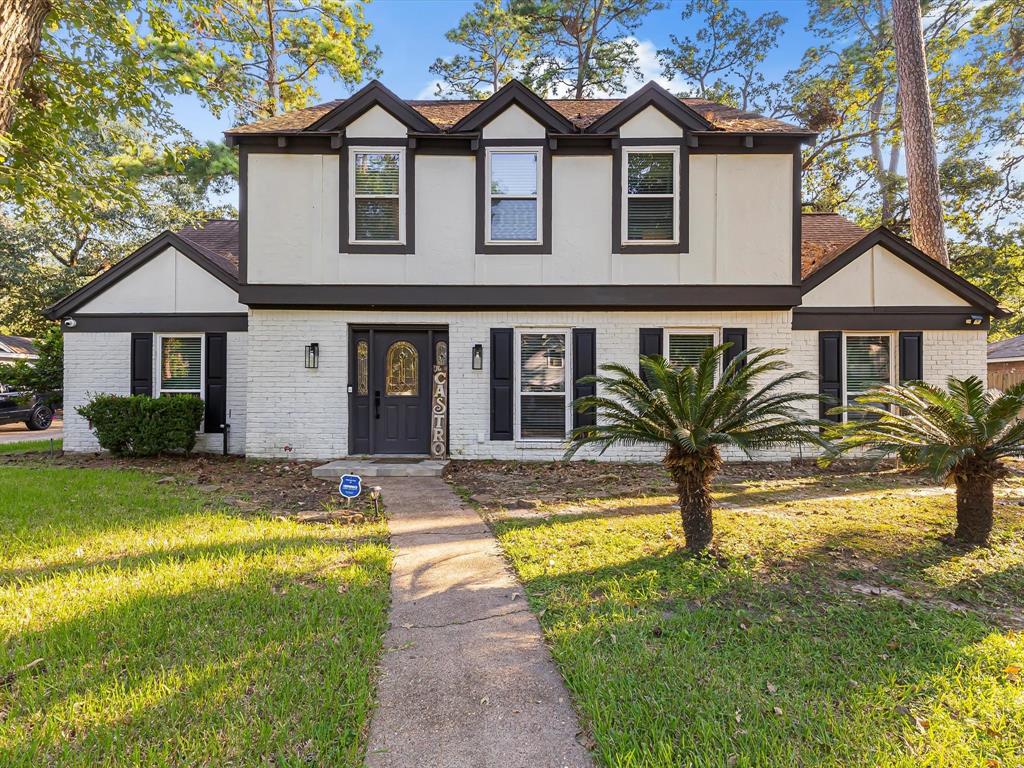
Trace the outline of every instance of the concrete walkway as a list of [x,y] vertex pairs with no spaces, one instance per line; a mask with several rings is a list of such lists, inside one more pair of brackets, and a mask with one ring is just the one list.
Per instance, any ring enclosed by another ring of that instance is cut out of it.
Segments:
[[392,606],[378,691],[379,706],[371,722],[367,760],[369,768],[589,768],[592,764],[587,751],[577,741],[579,726],[564,684],[543,642],[539,624],[527,607],[521,587],[507,568],[496,541],[478,515],[462,503],[440,478],[385,478],[381,480],[395,555],[391,584]]

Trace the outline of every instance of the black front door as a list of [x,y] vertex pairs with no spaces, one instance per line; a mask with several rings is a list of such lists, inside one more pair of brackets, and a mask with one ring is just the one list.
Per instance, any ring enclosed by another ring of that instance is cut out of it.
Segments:
[[429,454],[430,393],[431,361],[428,331],[380,331],[374,331],[371,356],[373,365],[370,421],[374,437],[373,453],[390,454]]

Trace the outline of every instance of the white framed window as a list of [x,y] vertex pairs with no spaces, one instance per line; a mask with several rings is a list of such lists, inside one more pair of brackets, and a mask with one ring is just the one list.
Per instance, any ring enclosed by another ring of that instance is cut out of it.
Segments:
[[648,147],[624,148],[622,152],[622,170],[621,230],[623,242],[629,244],[677,244],[679,240],[679,192],[678,185],[680,154],[679,147]]
[[349,147],[349,242],[356,244],[405,244],[405,149],[392,147]]
[[[855,399],[877,386],[893,385],[896,367],[894,358],[895,346],[892,333],[857,333],[843,332],[843,348],[844,404],[848,406],[856,405]],[[844,414],[844,420],[863,420],[871,417],[860,414]]]
[[571,363],[568,354],[569,331],[565,329],[545,329],[524,328],[516,330],[515,368],[517,372],[517,440],[564,440],[571,425],[571,399],[567,390],[567,382],[572,382]]
[[676,328],[665,330],[664,346],[666,359],[670,365],[678,369],[685,367],[695,367],[699,362],[704,351],[715,346],[720,343],[720,329],[712,328]]
[[203,334],[156,334],[155,374],[154,378],[157,383],[158,396],[185,394],[193,394],[203,399],[203,383],[205,379],[205,347]]
[[485,243],[490,244],[541,244],[542,178],[542,148],[487,148],[485,157],[486,165],[486,221]]

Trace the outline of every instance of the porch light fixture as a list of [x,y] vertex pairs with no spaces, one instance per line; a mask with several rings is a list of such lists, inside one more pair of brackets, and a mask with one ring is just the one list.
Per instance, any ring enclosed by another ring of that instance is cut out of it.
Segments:
[[482,370],[483,366],[483,344],[474,344],[472,352],[472,370]]
[[972,314],[965,319],[965,324],[969,326],[981,326],[984,321],[984,317],[979,314]]
[[305,369],[317,369],[319,364],[319,343],[311,343],[305,346]]

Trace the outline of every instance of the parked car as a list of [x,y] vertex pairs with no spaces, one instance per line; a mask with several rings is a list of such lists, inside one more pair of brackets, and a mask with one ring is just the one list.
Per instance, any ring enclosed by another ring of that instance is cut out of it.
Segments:
[[54,411],[49,402],[48,396],[39,393],[16,391],[11,390],[7,385],[0,384],[0,425],[24,422],[30,431],[46,430],[51,424],[54,416]]

